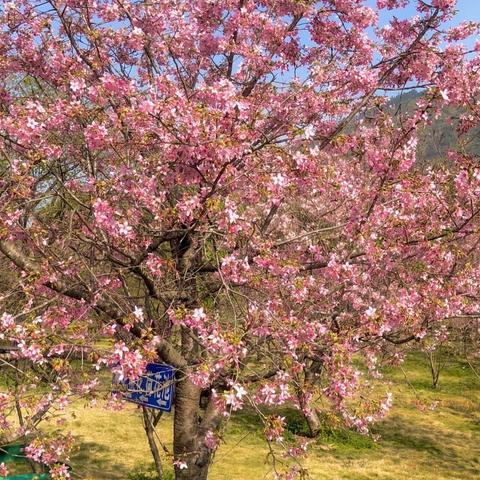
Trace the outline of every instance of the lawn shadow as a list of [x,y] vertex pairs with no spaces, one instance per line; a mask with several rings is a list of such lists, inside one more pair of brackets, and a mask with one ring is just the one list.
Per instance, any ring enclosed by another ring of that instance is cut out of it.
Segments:
[[[286,430],[293,434],[306,435],[308,432],[308,427],[304,418],[300,411],[294,407],[284,406],[276,409],[263,406],[259,410],[266,416],[280,416],[284,418]],[[260,433],[265,428],[257,411],[249,407],[245,407],[244,409],[236,412],[232,416],[229,428],[230,433],[236,430],[244,433],[247,431]]]
[[234,434],[242,435],[248,432],[253,433],[260,435],[263,429],[262,423],[257,413],[251,408],[248,407],[242,410],[234,412],[231,419],[228,423],[227,429],[226,430],[229,435]]
[[479,460],[473,456],[469,457],[462,455],[465,437],[462,432],[454,433],[450,430],[448,434],[432,425],[423,424],[417,421],[413,423],[399,415],[392,415],[378,425],[375,429],[381,436],[380,445],[393,447],[399,453],[403,455],[416,455],[420,452],[426,453],[416,460],[425,465],[435,465],[436,471],[451,472],[453,478],[464,478],[455,476],[453,474],[467,474],[475,477],[479,470]]
[[394,444],[397,448],[428,452],[431,456],[441,456],[445,453],[444,446],[438,443],[434,432],[431,428],[427,428],[418,424],[412,425],[405,418],[395,415],[391,415],[390,417],[379,424],[373,429],[376,433],[380,433],[381,437],[380,443],[384,444],[389,443]]
[[[83,436],[78,436],[77,440],[79,447],[72,456],[72,465],[74,473],[81,478],[94,478],[125,479],[130,471],[130,469],[121,463],[112,462],[111,455],[105,453],[105,446],[91,441],[85,441]],[[118,451],[119,458],[129,453]]]

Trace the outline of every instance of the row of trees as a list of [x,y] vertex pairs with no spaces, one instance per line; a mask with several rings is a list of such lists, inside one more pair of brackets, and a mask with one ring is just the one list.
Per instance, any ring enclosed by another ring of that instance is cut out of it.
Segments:
[[[14,385],[0,396],[0,423],[7,439],[30,435],[48,411],[62,409],[77,396],[88,398],[100,392],[99,369],[110,368],[119,378],[138,378],[148,361],[165,362],[177,368],[173,430],[175,479],[205,480],[224,423],[235,410],[252,407],[265,423],[266,442],[282,444],[282,418],[264,415],[262,408],[292,403],[304,413],[312,436],[319,432],[318,397],[324,398],[348,426],[367,432],[369,423],[385,414],[390,404],[389,392],[382,398],[362,395],[358,402],[348,402],[366,387],[352,359],[361,353],[372,374],[377,374],[378,358],[389,346],[403,344],[478,313],[479,163],[462,140],[478,124],[479,59],[459,42],[478,30],[472,22],[446,30],[443,25],[454,16],[455,0],[417,1],[415,17],[378,26],[379,12],[407,5],[404,0],[379,0],[375,9],[358,0],[221,0],[166,0],[18,0],[4,3],[0,18],[0,247],[3,271],[8,273],[0,298],[0,340],[15,350],[1,361],[16,369]],[[455,107],[459,141],[443,164],[421,169],[416,162],[417,136],[446,106]],[[69,477],[61,464],[71,443],[69,436],[48,438],[38,435],[27,450],[31,458],[51,465],[54,478]],[[387,92],[423,87],[424,93],[407,115],[392,116]],[[278,479],[306,475],[299,462],[273,465]],[[301,441],[298,449],[286,446],[285,456],[293,459],[305,453]],[[20,422],[12,421],[13,410],[23,411]],[[157,419],[145,414],[146,431]],[[42,396],[33,389],[42,380]],[[27,362],[17,369],[12,360]]]

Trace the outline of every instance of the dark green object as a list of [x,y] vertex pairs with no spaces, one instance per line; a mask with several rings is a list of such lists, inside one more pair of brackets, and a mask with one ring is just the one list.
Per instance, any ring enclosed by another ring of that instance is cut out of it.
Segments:
[[51,480],[50,474],[46,473],[37,474],[33,473],[27,473],[25,474],[12,475],[5,477],[5,480]]
[[0,448],[0,463],[3,462],[5,463],[10,462],[15,462],[24,461],[25,457],[23,453],[24,445],[20,444],[14,444],[12,445],[4,446]]
[[[26,458],[23,452],[25,445],[21,444],[14,444],[12,445],[4,446],[0,447],[0,463],[26,463]],[[1,477],[7,480],[50,480],[51,478],[48,473],[24,473],[22,474],[18,474],[10,475],[6,477]]]

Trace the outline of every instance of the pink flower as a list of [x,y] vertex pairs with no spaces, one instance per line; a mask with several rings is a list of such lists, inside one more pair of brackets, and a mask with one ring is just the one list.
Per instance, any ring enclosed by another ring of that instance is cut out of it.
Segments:
[[52,480],[70,480],[71,476],[67,466],[62,464],[62,465],[55,466],[50,469],[50,473]]
[[115,374],[119,382],[125,379],[135,380],[145,372],[146,361],[138,350],[131,350],[126,346],[124,342],[117,342],[115,345],[113,354],[106,358],[99,360],[98,365],[103,362],[110,366],[113,374]]
[[241,385],[234,383],[232,386],[232,390],[225,394],[225,400],[226,404],[230,406],[232,410],[236,410],[240,409],[243,405],[243,397],[248,393]]
[[6,463],[2,463],[4,462],[0,463],[0,477],[7,477],[9,474],[9,472],[5,464]]
[[95,121],[88,125],[85,129],[85,137],[88,145],[91,149],[95,150],[100,149],[107,145],[108,131],[105,125]]
[[209,429],[205,435],[205,444],[209,450],[216,450],[219,444],[219,441],[215,434],[210,430]]
[[75,93],[79,93],[85,90],[86,88],[86,84],[84,79],[82,78],[75,78],[70,81],[70,89]]
[[0,327],[4,330],[10,329],[11,328],[15,326],[15,322],[13,316],[5,312],[0,318]]

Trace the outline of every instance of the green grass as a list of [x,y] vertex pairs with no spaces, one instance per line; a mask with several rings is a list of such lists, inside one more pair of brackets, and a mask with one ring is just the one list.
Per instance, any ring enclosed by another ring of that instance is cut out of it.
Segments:
[[[374,427],[373,433],[379,440],[346,430],[326,427],[312,447],[310,456],[304,463],[313,479],[337,480],[448,480],[472,480],[480,478],[480,381],[467,366],[457,362],[450,365],[441,373],[439,386],[432,390],[427,366],[422,356],[416,354],[409,357],[403,367],[407,380],[401,370],[386,370],[383,382],[391,382],[395,403],[388,417]],[[154,480],[147,442],[142,429],[140,413],[134,405],[129,405],[123,412],[113,412],[99,408],[76,408],[71,412],[65,429],[69,428],[78,439],[77,448],[71,462],[76,473],[86,480]],[[216,454],[210,477],[214,480],[272,479],[271,466],[267,461],[268,448],[262,439],[262,427],[254,415],[247,411],[236,415],[229,424]],[[281,412],[288,420],[287,440],[306,431],[301,417],[290,409],[285,409]],[[158,432],[167,449],[172,452],[171,416],[166,414],[160,423]],[[438,404],[434,410],[429,409],[433,404]],[[166,463],[172,460],[164,456]]]
[[[127,475],[127,480],[158,480],[158,476],[155,469],[154,465],[144,466],[146,465],[141,465],[136,468],[131,472]],[[169,469],[165,468],[163,474],[164,476],[164,480],[174,480],[174,473],[173,469],[169,468]]]

